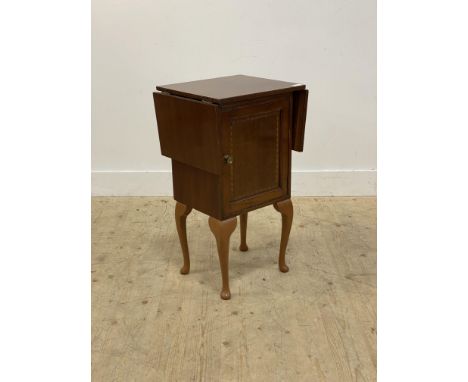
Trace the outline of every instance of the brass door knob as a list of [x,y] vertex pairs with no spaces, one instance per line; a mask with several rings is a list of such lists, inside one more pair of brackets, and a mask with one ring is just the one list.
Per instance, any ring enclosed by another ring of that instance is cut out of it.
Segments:
[[231,164],[233,163],[233,159],[232,156],[228,155],[224,155],[224,163],[227,164]]

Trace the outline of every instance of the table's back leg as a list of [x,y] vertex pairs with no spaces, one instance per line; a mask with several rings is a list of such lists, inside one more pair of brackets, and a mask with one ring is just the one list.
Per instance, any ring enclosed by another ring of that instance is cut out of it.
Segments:
[[225,300],[230,299],[231,295],[229,285],[229,272],[228,268],[229,264],[229,245],[230,237],[237,225],[237,218],[232,218],[222,221],[209,217],[209,226],[216,240],[220,264],[222,276],[222,285],[221,298]]
[[293,206],[290,198],[280,202],[274,203],[274,207],[277,211],[281,213],[282,217],[282,227],[280,248],[279,255],[279,268],[281,272],[288,272],[290,268],[286,265],[285,258],[285,254],[293,219]]
[[188,274],[190,270],[190,262],[188,246],[187,237],[186,224],[186,220],[192,209],[192,208],[185,205],[181,203],[177,202],[175,209],[175,217],[177,230],[182,250],[184,262],[183,266],[180,270],[180,274]]
[[246,242],[247,226],[248,217],[248,213],[242,213],[240,216],[240,225],[241,243],[239,249],[241,251],[247,251],[248,247]]

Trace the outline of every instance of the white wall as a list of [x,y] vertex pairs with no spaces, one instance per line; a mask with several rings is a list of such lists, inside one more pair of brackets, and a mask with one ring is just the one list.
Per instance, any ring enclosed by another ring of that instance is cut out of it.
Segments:
[[376,5],[374,0],[306,0],[284,1],[262,0],[251,1],[241,0],[92,0],[92,151],[93,195],[142,195],[171,193],[170,160],[160,155],[152,95],[156,85],[235,74],[245,74],[306,84],[309,89],[309,103],[304,152],[293,154],[293,193],[297,195],[375,195],[376,170]]

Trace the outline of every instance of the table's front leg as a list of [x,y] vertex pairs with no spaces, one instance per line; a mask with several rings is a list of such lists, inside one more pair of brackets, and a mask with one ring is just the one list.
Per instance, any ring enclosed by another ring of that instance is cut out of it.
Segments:
[[230,237],[237,225],[237,218],[232,218],[222,221],[209,217],[209,226],[216,240],[222,276],[222,289],[220,295],[222,299],[227,300],[231,297],[229,286],[229,245]]
[[285,254],[293,219],[293,206],[291,201],[292,200],[288,199],[280,202],[274,203],[274,207],[277,211],[281,213],[282,217],[282,227],[280,247],[279,256],[279,268],[281,272],[288,272],[290,268],[286,265],[285,258]]
[[188,274],[190,270],[190,262],[188,244],[187,239],[186,224],[186,220],[192,209],[192,208],[185,205],[181,203],[177,202],[175,210],[175,217],[177,230],[180,242],[183,255],[184,262],[183,266],[180,270],[180,274]]

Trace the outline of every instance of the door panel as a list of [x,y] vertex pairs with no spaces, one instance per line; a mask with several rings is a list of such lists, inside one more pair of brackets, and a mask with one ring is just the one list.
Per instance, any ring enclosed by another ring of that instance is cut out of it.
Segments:
[[279,178],[279,150],[280,124],[281,110],[274,110],[276,111],[265,113],[261,113],[250,116],[237,118],[232,120],[230,125],[231,155],[235,159],[230,167],[231,188],[230,192],[232,200],[236,200],[240,199],[280,187]]
[[289,147],[290,95],[269,101],[242,107],[223,113],[222,122],[223,150],[227,156],[223,171],[224,207],[225,212],[231,215],[269,201],[278,199],[288,194],[288,175],[290,162]]

